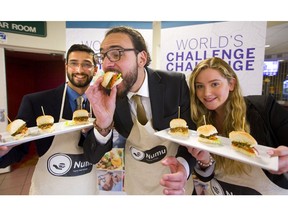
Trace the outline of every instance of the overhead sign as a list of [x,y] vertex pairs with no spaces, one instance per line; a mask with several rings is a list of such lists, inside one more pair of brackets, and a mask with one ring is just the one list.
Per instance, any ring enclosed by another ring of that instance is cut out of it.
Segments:
[[41,37],[46,37],[47,35],[47,27],[46,22],[39,21],[29,22],[24,22],[4,21],[0,21],[0,31],[8,32],[18,34],[22,34]]

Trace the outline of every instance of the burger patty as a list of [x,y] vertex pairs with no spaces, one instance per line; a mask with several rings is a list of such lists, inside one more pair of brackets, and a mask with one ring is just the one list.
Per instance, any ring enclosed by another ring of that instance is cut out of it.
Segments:
[[48,124],[43,124],[38,126],[38,128],[43,129],[47,129],[52,127],[53,125],[53,123],[46,123]]
[[244,143],[232,141],[232,145],[236,147],[236,148],[240,148],[248,152],[255,154],[255,152],[254,147],[251,147],[248,143]]
[[74,121],[83,122],[88,121],[88,117],[86,116],[82,117],[74,117]]
[[217,136],[217,133],[207,136],[205,136],[201,134],[199,136],[203,138],[212,140],[216,140],[219,139],[215,136]]
[[11,136],[15,136],[22,133],[23,134],[25,134],[27,132],[28,128],[27,129],[26,124],[22,125],[15,133],[11,134]]
[[181,132],[183,133],[188,132],[188,128],[186,127],[177,127],[175,128],[170,128],[170,130],[172,133]]

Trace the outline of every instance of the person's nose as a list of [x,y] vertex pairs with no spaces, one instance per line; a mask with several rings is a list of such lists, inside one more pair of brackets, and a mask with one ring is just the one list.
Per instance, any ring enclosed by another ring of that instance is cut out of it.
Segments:
[[204,90],[204,96],[208,96],[211,95],[211,89],[209,87],[205,87]]
[[107,71],[107,69],[112,68],[115,66],[115,62],[110,61],[107,57],[103,60],[102,66],[104,71]]

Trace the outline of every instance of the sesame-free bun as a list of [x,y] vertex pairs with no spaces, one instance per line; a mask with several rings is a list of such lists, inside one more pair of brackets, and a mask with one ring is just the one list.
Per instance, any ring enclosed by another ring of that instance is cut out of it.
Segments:
[[249,144],[250,146],[254,146],[257,145],[257,141],[248,133],[243,131],[233,131],[229,133],[229,138],[231,141]]
[[259,154],[256,148],[255,147],[257,144],[256,140],[248,133],[243,131],[233,131],[229,133],[229,138],[231,141],[231,147],[235,150],[249,156],[254,157]]
[[54,119],[53,116],[49,115],[42,115],[44,116],[39,116],[36,120],[37,126],[44,124],[49,124],[53,123],[52,124],[54,123]]
[[79,109],[79,110],[74,111],[73,116],[73,120],[75,124],[84,124],[88,123],[89,118],[89,114],[87,110],[83,109]]
[[214,140],[201,137],[198,137],[198,141],[203,143],[214,144],[220,144],[220,140],[218,139],[214,139]]
[[197,128],[197,131],[198,135],[202,135],[207,137],[211,135],[216,134],[218,133],[217,129],[212,125],[210,124],[206,124],[208,125],[203,125]]
[[55,130],[54,123],[54,117],[50,115],[42,115],[44,116],[40,116],[36,119],[36,123],[41,132],[53,132]]
[[104,88],[108,89],[112,89],[115,86],[121,83],[123,80],[121,76],[122,75],[115,72],[107,71],[109,72],[105,72],[105,74],[103,76],[103,80],[101,84]]
[[7,125],[6,130],[10,135],[14,137],[14,139],[19,139],[23,138],[23,137],[28,135],[28,128],[26,126],[26,122],[21,119],[17,119],[8,124],[8,127]]
[[167,132],[171,135],[183,137],[187,137],[189,136],[189,132],[188,128],[187,123],[184,119],[178,118],[174,119],[173,118],[170,122],[170,130]]
[[206,124],[208,125],[203,125],[197,128],[198,140],[200,142],[211,144],[221,144],[220,140],[217,136],[218,132],[216,128],[212,125],[210,124]]
[[170,128],[185,127],[187,127],[187,124],[185,120],[180,118],[175,118],[177,119],[172,119],[170,122]]

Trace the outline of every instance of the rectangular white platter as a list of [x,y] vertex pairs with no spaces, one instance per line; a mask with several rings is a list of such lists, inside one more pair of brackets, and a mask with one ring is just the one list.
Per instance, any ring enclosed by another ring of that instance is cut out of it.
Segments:
[[155,133],[158,137],[175,142],[182,145],[187,146],[194,147],[203,150],[205,150],[218,155],[235,160],[245,163],[260,167],[264,169],[278,171],[278,157],[271,157],[266,153],[268,149],[272,148],[261,145],[257,145],[256,148],[260,154],[256,157],[247,156],[241,153],[234,150],[231,146],[231,142],[229,138],[218,136],[221,142],[221,145],[211,144],[207,144],[199,142],[197,132],[193,130],[189,130],[189,135],[187,138],[183,137],[178,137],[168,134],[169,129],[164,129],[166,130],[159,131]]
[[90,118],[88,124],[76,125],[74,125],[72,121],[63,121],[65,122],[54,123],[55,129],[53,132],[41,133],[40,132],[37,126],[28,128],[29,132],[29,135],[21,139],[17,140],[16,140],[7,132],[2,132],[0,133],[2,137],[0,140],[0,146],[14,146],[28,142],[48,137],[71,132],[80,130],[88,128],[88,129],[93,127],[93,123],[94,119]]

